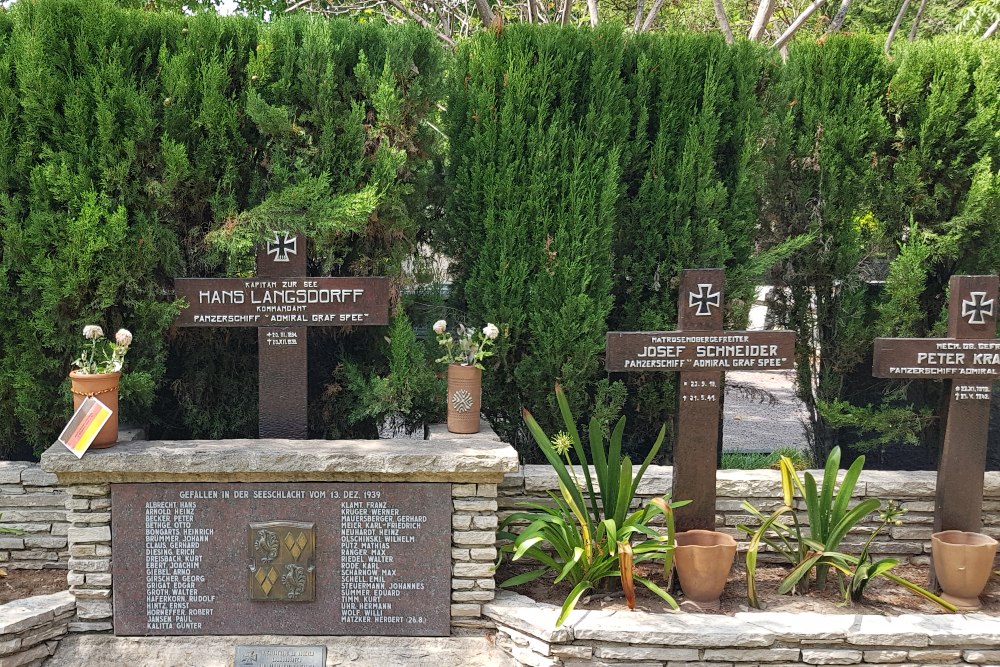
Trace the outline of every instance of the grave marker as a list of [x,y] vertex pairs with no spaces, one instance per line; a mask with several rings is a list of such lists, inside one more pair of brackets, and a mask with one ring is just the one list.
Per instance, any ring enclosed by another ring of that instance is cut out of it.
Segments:
[[677,510],[677,530],[701,529],[715,530],[716,475],[722,372],[727,370],[764,371],[791,369],[794,363],[794,331],[723,331],[723,290],[724,272],[719,269],[682,270],[678,309],[678,332],[609,332],[607,338],[606,369],[611,372],[672,371],[680,373],[677,432],[673,461],[673,481],[672,498],[676,500],[692,500],[691,504]]
[[240,483],[117,483],[111,485],[114,595],[114,628],[117,635],[191,635],[234,634],[443,636],[449,633],[451,574],[451,513],[440,510],[451,505],[451,485],[446,483],[270,482]]
[[258,277],[252,278],[180,278],[175,280],[176,295],[191,304],[175,321],[178,327],[257,327],[259,360],[259,437],[264,438],[286,438],[303,439],[307,437],[307,326],[361,326],[388,324],[389,279],[385,278],[306,277],[305,237],[276,232],[274,238],[258,250],[256,260]]
[[876,338],[874,344],[873,375],[884,378],[949,380],[949,400],[943,447],[938,466],[934,520],[934,531],[953,530],[980,532],[982,527],[982,503],[992,384],[1000,375],[1000,340],[996,336],[998,276],[951,276],[948,314],[948,337],[939,339]]

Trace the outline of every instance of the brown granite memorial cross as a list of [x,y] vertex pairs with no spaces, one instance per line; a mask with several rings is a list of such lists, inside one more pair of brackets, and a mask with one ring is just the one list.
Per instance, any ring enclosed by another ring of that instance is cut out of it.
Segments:
[[910,339],[876,338],[874,346],[873,373],[876,377],[907,379],[949,379],[949,399],[943,447],[938,467],[933,531],[952,530],[979,532],[982,527],[983,492],[992,385],[993,381],[1000,377],[1000,339],[996,338],[998,279],[996,275],[953,276],[950,281],[947,338]]
[[276,232],[274,238],[258,249],[256,258],[257,276],[253,278],[180,278],[175,281],[176,295],[190,303],[174,323],[179,327],[256,327],[258,331],[259,375],[259,438],[307,438],[307,326],[355,326],[384,325],[388,323],[389,282],[387,278],[323,277],[306,277],[305,237]]
[[607,338],[606,369],[610,372],[668,371],[680,373],[676,443],[673,452],[673,479],[672,498],[693,501],[676,512],[677,530],[703,529],[714,530],[716,511],[716,476],[722,372],[727,370],[768,371],[794,368],[794,331],[723,331],[723,290],[724,272],[720,269],[682,270],[678,309],[678,331],[662,332],[609,332]]

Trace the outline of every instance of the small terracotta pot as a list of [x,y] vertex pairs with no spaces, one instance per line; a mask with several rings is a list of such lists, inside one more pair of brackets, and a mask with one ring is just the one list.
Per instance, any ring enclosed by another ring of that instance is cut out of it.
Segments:
[[447,409],[447,428],[450,433],[467,434],[478,433],[480,429],[481,387],[482,371],[474,366],[466,366],[458,364],[450,364],[448,368]]
[[992,572],[998,541],[984,534],[954,530],[935,533],[931,536],[932,550],[932,559],[936,578],[943,591],[942,598],[956,605],[961,610],[978,609],[981,605],[979,598],[987,583]]
[[707,530],[690,530],[676,533],[675,565],[678,573],[681,588],[686,598],[702,608],[716,609],[720,607],[720,597],[725,587],[737,550],[737,543],[733,537],[724,533]]
[[112,413],[108,420],[101,429],[90,447],[95,448],[105,448],[110,447],[118,441],[118,427],[119,387],[120,371],[104,374],[83,374],[77,371],[71,371],[70,376],[75,412],[87,397],[92,396],[108,407]]

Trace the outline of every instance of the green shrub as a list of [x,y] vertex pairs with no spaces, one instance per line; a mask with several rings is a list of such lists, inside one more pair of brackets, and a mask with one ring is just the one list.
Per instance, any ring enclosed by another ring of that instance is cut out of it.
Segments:
[[[253,436],[256,432],[256,331],[170,329],[178,308],[169,296],[174,277],[249,274],[252,244],[277,227],[308,232],[312,273],[400,276],[400,261],[413,250],[427,208],[435,140],[423,120],[435,110],[445,55],[431,34],[412,26],[398,28],[299,18],[266,24],[248,18],[125,10],[108,1],[42,0],[18,3],[0,15],[0,321],[7,333],[0,345],[0,447],[41,450],[52,442],[71,410],[65,380],[82,325],[96,321],[134,331],[136,339],[122,383],[122,420],[150,425],[152,436],[200,437]],[[337,361],[364,359],[381,348],[384,331],[311,332],[312,433],[348,433],[345,410],[326,411],[338,380]]]

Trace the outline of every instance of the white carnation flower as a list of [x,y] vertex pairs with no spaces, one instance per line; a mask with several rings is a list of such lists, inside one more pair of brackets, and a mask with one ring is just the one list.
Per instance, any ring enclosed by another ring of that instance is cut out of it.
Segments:
[[119,329],[115,335],[115,339],[117,344],[123,347],[128,347],[131,343],[133,339],[131,332],[125,329]]
[[91,340],[96,340],[102,338],[104,335],[103,331],[101,327],[97,325],[86,325],[83,330],[83,335],[86,339]]
[[447,323],[446,321],[442,319],[435,322],[432,328],[435,333],[439,335],[444,333],[446,331]]
[[499,329],[493,323],[489,323],[483,328],[483,333],[487,338],[491,340],[495,340],[499,335]]

